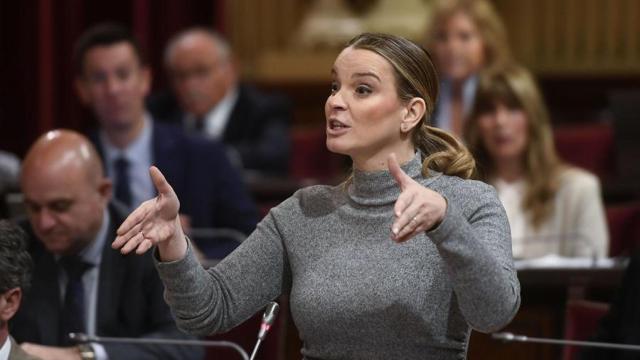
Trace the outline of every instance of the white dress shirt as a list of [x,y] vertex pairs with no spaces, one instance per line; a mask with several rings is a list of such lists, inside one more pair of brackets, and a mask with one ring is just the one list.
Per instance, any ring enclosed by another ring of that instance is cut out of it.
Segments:
[[[437,105],[437,111],[434,115],[434,119],[430,123],[439,128],[450,132],[452,129],[451,108],[453,92],[451,82],[450,80],[445,79],[441,81],[440,88],[440,92]],[[471,110],[474,103],[478,82],[477,76],[473,76],[464,82],[462,92],[463,114],[463,122]]]
[[143,202],[155,196],[156,192],[149,174],[149,168],[153,162],[152,138],[153,124],[150,115],[145,114],[144,125],[143,129],[140,135],[124,149],[116,147],[110,142],[104,131],[101,131],[100,137],[104,152],[106,167],[108,176],[113,179],[115,172],[114,162],[121,157],[125,158],[129,162],[128,171],[129,183],[131,194],[131,210],[136,208]]
[[[227,93],[220,102],[207,113],[204,118],[203,132],[207,137],[215,139],[220,139],[223,135],[226,128],[234,106],[236,104],[239,94],[237,87],[236,87],[227,92]],[[196,117],[192,114],[187,114],[185,118],[185,125],[187,129],[191,131],[195,128]]]
[[[82,279],[85,297],[85,326],[87,335],[96,336],[97,320],[98,287],[99,281],[99,272],[103,249],[107,240],[109,225],[110,227],[110,219],[109,212],[105,210],[103,216],[103,222],[94,240],[84,249],[78,254],[83,261],[94,265],[83,274]],[[68,277],[64,271],[59,271],[59,281],[61,300],[62,304],[64,301]],[[98,360],[108,359],[106,352],[101,344],[91,344],[94,349]]]

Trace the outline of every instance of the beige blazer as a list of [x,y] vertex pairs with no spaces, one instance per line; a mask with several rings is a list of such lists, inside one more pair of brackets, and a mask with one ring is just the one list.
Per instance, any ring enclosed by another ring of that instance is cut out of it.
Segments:
[[[555,196],[553,213],[549,217],[538,229],[534,228],[530,223],[528,215],[519,207],[515,210],[507,211],[510,223],[525,223],[521,236],[514,235],[512,241],[514,248],[514,257],[529,259],[552,254],[569,257],[604,257],[608,256],[609,238],[599,180],[593,174],[577,168],[568,168],[560,176],[561,185]],[[497,187],[499,194],[501,190]]]

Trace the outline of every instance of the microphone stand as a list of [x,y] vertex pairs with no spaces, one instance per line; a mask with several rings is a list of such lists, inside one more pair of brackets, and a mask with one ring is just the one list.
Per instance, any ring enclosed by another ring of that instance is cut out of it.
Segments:
[[257,337],[257,341],[255,345],[249,360],[254,360],[261,342],[263,341],[274,322],[279,310],[279,305],[275,302],[270,302],[265,310],[261,323],[261,326]]
[[196,340],[184,340],[160,338],[137,338],[115,337],[109,337],[91,336],[81,333],[70,333],[69,338],[80,343],[94,342],[99,343],[120,343],[146,345],[152,344],[157,345],[170,345],[193,346],[216,347],[232,348],[240,354],[243,360],[249,360],[248,354],[238,345],[232,342],[226,341]]
[[206,347],[222,347],[231,348],[238,352],[244,360],[253,360],[261,343],[273,324],[278,313],[279,305],[275,302],[270,302],[264,312],[258,336],[257,342],[250,357],[240,346],[232,342],[226,341],[196,340],[167,339],[165,338],[136,338],[114,337],[107,337],[91,336],[81,333],[70,333],[69,336],[70,339],[80,343],[94,342],[99,343],[117,343],[140,344],[146,345],[150,344],[159,345],[205,346]]
[[513,333],[506,332],[502,333],[495,333],[491,334],[491,337],[496,340],[500,340],[506,342],[515,342],[536,343],[558,345],[566,345],[586,347],[606,348],[630,351],[640,351],[640,345],[621,344],[600,342],[585,341],[567,340],[563,340],[544,338],[538,338],[519,335],[514,335]]

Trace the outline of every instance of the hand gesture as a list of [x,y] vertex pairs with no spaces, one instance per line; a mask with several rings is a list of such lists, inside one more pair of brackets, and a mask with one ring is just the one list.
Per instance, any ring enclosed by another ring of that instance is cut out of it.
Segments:
[[156,167],[152,166],[150,170],[150,175],[159,195],[143,203],[127,217],[117,231],[117,236],[111,246],[115,249],[119,249],[123,254],[127,254],[134,250],[138,254],[143,254],[154,245],[158,245],[163,260],[176,260],[182,257],[186,248],[186,243],[178,215],[179,201],[175,193],[162,174]]
[[388,167],[391,174],[395,179],[402,192],[394,204],[394,210],[395,220],[392,226],[392,239],[396,241],[401,242],[408,240],[420,233],[431,229],[443,220],[446,210],[447,204],[445,199],[440,194],[425,187],[414,180],[403,171],[400,166],[394,153],[388,156]]

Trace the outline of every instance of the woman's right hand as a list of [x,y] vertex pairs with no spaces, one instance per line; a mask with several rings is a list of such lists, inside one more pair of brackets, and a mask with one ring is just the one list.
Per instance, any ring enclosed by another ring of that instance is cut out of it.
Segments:
[[117,231],[117,236],[112,244],[112,248],[119,249],[123,254],[127,254],[134,250],[138,254],[143,254],[153,246],[157,244],[161,261],[172,261],[182,259],[186,251],[187,245],[178,214],[179,206],[179,201],[175,193],[160,171],[154,165],[150,169],[150,175],[158,193],[156,197],[146,201],[130,214]]

